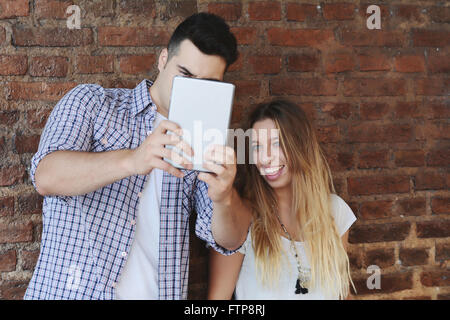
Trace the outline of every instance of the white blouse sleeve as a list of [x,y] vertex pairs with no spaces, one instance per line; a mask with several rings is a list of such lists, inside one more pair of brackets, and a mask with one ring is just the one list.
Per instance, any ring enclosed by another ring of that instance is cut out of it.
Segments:
[[332,194],[332,204],[333,208],[332,212],[333,212],[336,225],[339,235],[342,236],[351,226],[357,219],[352,210],[344,200],[336,194]]

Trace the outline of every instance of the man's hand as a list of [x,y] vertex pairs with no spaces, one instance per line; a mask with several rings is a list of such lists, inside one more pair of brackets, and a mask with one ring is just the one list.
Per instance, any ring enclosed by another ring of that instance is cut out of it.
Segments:
[[[148,174],[154,168],[158,168],[180,178],[184,176],[182,172],[167,162],[162,159],[165,158],[172,160],[172,161],[181,165],[187,169],[192,169],[193,165],[189,160],[177,153],[175,149],[169,150],[164,146],[171,145],[188,155],[193,157],[193,150],[186,142],[181,139],[182,133],[181,127],[177,124],[168,120],[163,120],[158,126],[153,133],[148,136],[141,145],[130,153],[129,162],[129,169],[132,174]],[[166,134],[170,130],[175,134]]]
[[236,159],[234,150],[228,146],[218,145],[214,145],[205,152],[203,167],[211,171],[214,174],[202,172],[197,177],[208,184],[208,195],[215,204],[224,203],[222,204],[230,205],[232,196],[233,184],[236,173]]

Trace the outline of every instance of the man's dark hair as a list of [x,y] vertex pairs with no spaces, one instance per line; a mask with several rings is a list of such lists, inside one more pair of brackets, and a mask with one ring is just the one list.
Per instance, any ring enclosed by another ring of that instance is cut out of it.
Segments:
[[237,42],[235,37],[230,31],[229,27],[222,18],[216,15],[208,13],[198,13],[189,17],[180,24],[175,30],[170,39],[168,46],[168,57],[169,59],[178,52],[179,46],[182,41],[188,39],[203,53],[209,55],[217,55],[223,58],[226,62],[226,68],[238,59]]

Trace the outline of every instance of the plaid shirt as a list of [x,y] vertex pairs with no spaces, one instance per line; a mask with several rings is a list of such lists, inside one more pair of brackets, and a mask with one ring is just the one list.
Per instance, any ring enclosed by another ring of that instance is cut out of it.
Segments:
[[[115,286],[123,268],[135,234],[135,223],[140,193],[143,189],[148,175],[135,175],[118,181],[88,194],[76,196],[44,196],[43,207],[43,226],[40,256],[25,295],[24,299],[115,299]],[[49,153],[60,150],[68,150],[90,152],[102,152],[121,149],[133,149],[139,146],[153,129],[156,110],[149,93],[150,81],[144,80],[135,89],[105,89],[98,85],[79,85],[66,94],[56,105],[49,118],[42,134],[38,150],[32,159],[30,171],[32,182],[35,187],[35,171],[38,164]],[[231,253],[215,243],[211,232],[212,202],[208,196],[208,185],[197,178],[198,172],[183,170],[186,175],[182,180],[164,172],[163,177],[160,208],[159,277],[159,299],[186,299],[189,267],[189,216],[194,209],[197,213],[195,234],[217,250],[226,254]],[[70,162],[66,167],[70,171]]]

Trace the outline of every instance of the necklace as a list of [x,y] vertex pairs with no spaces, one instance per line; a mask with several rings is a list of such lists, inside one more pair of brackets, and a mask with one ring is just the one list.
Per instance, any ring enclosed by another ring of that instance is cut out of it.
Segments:
[[310,277],[310,269],[301,267],[299,256],[297,249],[294,242],[291,237],[283,223],[282,223],[280,218],[278,214],[276,214],[279,222],[284,232],[288,238],[290,242],[292,250],[296,259],[297,266],[298,272],[298,276],[296,282],[295,290],[295,294],[304,294],[308,293],[308,288]]

